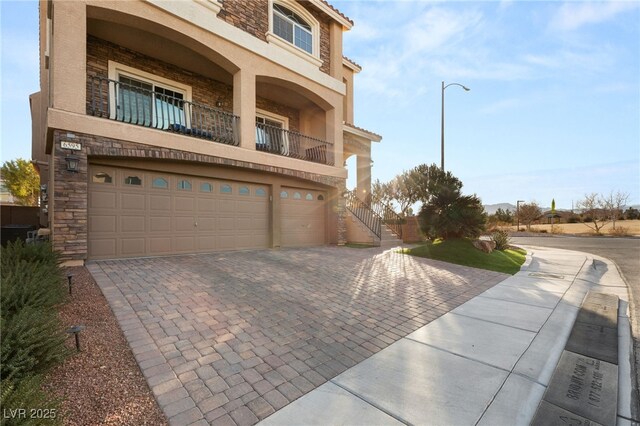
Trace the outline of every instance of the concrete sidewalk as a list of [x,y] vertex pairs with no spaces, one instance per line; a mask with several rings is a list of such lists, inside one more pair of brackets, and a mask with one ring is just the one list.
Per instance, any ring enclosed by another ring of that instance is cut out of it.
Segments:
[[500,425],[528,425],[535,413],[567,341],[582,301],[590,289],[620,297],[619,324],[619,371],[618,424],[632,424],[631,339],[628,312],[628,294],[626,286],[615,265],[606,259],[579,252],[537,247],[527,247],[530,254],[521,272],[509,278],[353,367],[265,419],[260,425],[342,425],[377,424]]

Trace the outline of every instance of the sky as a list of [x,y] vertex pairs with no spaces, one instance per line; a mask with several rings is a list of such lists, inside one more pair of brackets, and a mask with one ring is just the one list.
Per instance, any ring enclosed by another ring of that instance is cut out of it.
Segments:
[[[402,172],[423,163],[440,165],[441,82],[462,84],[472,89],[467,93],[455,84],[445,90],[445,168],[462,180],[464,193],[476,193],[485,204],[534,200],[542,206],[549,206],[553,197],[558,208],[569,208],[587,193],[621,191],[630,195],[628,204],[640,204],[640,1],[573,2],[509,1],[371,1],[347,0],[330,2],[356,23],[344,36],[344,54],[363,67],[355,82],[355,125],[380,134],[384,138],[373,146],[373,178],[385,182]],[[0,161],[31,157],[31,131],[28,95],[38,90],[38,53],[37,2],[28,0],[16,1],[0,0],[1,44],[1,134]],[[355,186],[355,160],[350,158],[349,186]]]

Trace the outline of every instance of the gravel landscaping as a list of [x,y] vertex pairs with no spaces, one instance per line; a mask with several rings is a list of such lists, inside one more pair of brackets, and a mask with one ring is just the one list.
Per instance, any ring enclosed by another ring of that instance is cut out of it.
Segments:
[[62,400],[61,409],[61,416],[65,425],[94,425],[98,424],[119,425],[168,425],[167,421],[157,404],[139,368],[120,328],[104,296],[87,270],[83,267],[76,267],[65,270],[73,276],[72,294],[67,303],[59,310],[63,326],[83,325],[87,327],[80,334],[81,352],[76,352],[74,339],[71,335],[66,343],[73,351],[63,364],[53,370],[45,380],[44,389]]

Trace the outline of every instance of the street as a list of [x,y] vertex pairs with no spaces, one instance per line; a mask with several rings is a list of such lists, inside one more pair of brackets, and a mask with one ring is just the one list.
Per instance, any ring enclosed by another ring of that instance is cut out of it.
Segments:
[[512,237],[512,245],[525,245],[549,247],[585,252],[608,258],[616,264],[628,284],[630,301],[631,321],[634,345],[636,376],[636,384],[640,383],[640,331],[640,238],[587,237],[561,236],[547,236],[543,237]]

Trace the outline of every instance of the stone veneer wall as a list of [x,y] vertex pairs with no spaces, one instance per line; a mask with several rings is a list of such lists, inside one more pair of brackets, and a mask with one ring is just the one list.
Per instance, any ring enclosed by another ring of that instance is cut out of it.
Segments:
[[[72,133],[59,130],[54,130],[54,187],[50,190],[54,194],[53,241],[54,249],[61,251],[63,261],[82,260],[87,259],[88,239],[88,164],[91,156],[127,158],[166,159],[208,164],[230,166],[266,172],[321,183],[338,189],[338,193],[343,193],[346,188],[345,179],[289,169],[170,149],[150,146],[86,134]],[[82,144],[82,151],[72,151],[80,160],[78,173],[66,171],[65,158],[70,152],[61,148],[59,143],[63,140]],[[346,243],[345,202],[344,197],[338,197],[336,212],[338,216],[338,245]]]
[[[108,78],[108,61],[110,60],[162,77],[190,86],[192,90],[192,98],[193,102],[214,107],[217,100],[221,100],[224,104],[220,109],[233,113],[233,86],[225,83],[196,74],[173,65],[142,54],[118,45],[92,36],[88,36],[87,43],[87,75]],[[289,130],[300,131],[299,119],[300,115],[298,110],[267,99],[258,97],[256,101],[256,107],[287,117],[289,121]],[[91,80],[87,79],[87,113],[91,115]],[[106,84],[102,88],[104,100],[107,94]],[[102,107],[106,109],[106,104]]]
[[[261,40],[266,42],[266,33],[269,31],[268,0],[225,0],[221,11],[219,12],[218,17],[228,23],[252,35]],[[309,11],[320,24],[320,58],[323,63],[319,69],[326,74],[330,74],[330,47],[329,18],[323,13],[305,4],[305,2],[299,2],[305,9]]]

